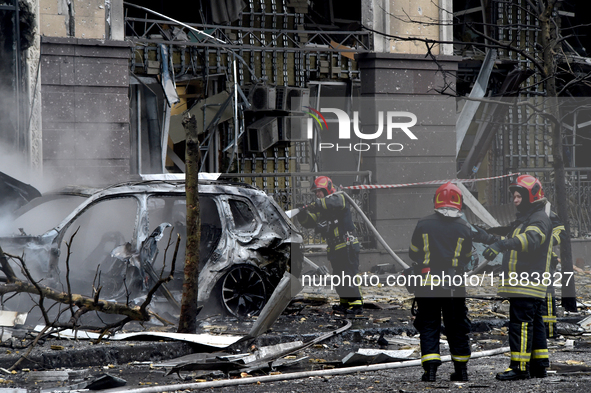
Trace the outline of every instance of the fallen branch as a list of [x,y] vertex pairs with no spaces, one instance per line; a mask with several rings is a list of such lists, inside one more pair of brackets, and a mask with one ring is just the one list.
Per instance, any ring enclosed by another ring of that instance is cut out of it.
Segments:
[[[170,274],[166,277],[162,277],[162,271],[160,278],[147,294],[145,300],[139,308],[140,313],[153,316],[161,322],[165,324],[174,325],[173,323],[146,309],[152,301],[153,296],[162,285],[173,279],[173,276],[181,238],[177,233],[177,238],[171,266]],[[108,325],[101,329],[100,337],[94,343],[99,343],[106,334],[111,331],[119,328],[132,320],[128,315],[128,317],[118,322]],[[166,252],[165,250],[164,261],[166,261]],[[168,244],[170,246],[170,236]],[[166,248],[168,251],[168,246]],[[164,265],[163,270],[164,272]]]
[[21,281],[17,281],[9,284],[0,285],[0,295],[15,292],[22,292],[34,294],[62,303],[67,304],[71,303],[80,308],[85,308],[89,311],[99,311],[108,314],[117,314],[127,316],[132,320],[143,321],[148,321],[150,317],[146,311],[142,312],[140,306],[134,306],[113,302],[98,299],[98,302],[95,298],[76,294],[69,294],[65,292],[60,292],[48,287],[37,284],[35,285]]

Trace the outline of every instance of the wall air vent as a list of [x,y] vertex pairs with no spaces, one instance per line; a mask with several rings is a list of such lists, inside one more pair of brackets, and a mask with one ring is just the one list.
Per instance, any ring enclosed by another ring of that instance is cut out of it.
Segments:
[[255,85],[249,88],[248,99],[251,105],[251,110],[254,111],[275,110],[276,106],[276,88],[271,86],[263,85]]
[[263,152],[279,141],[278,130],[278,121],[276,117],[264,117],[261,119],[256,121],[247,127],[247,136],[248,150],[252,152]]
[[307,122],[307,118],[302,116],[284,116],[278,118],[279,136],[279,141],[307,141],[307,130],[306,126]]
[[282,86],[277,86],[277,96],[276,109],[292,112],[303,112],[305,107],[310,105],[310,88],[301,88]]

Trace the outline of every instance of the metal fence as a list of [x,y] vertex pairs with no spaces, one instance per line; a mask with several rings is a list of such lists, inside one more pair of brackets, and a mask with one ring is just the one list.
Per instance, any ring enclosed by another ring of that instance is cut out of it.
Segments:
[[[264,191],[278,203],[285,211],[293,209],[300,204],[306,204],[314,201],[316,197],[310,188],[317,176],[330,176],[337,188],[338,185],[371,184],[371,171],[340,171],[338,172],[316,172],[282,173],[232,173],[224,174],[220,177],[233,179],[256,186]],[[358,237],[364,249],[372,249],[376,247],[376,240],[374,235],[357,212],[351,208],[354,223],[357,227]],[[370,220],[371,214],[369,200],[369,190],[358,190],[348,193]],[[312,230],[301,228],[306,242],[309,246],[323,244],[322,239]]]

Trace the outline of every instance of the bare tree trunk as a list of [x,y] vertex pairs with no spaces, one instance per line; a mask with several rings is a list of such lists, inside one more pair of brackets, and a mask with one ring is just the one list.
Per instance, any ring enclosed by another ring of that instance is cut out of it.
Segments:
[[[546,88],[549,103],[548,108],[549,113],[553,119],[552,128],[552,137],[553,163],[555,175],[554,179],[556,196],[555,202],[558,215],[564,224],[567,235],[561,245],[561,258],[562,272],[573,272],[573,268],[568,210],[568,201],[566,193],[566,181],[563,154],[562,132],[558,102],[555,76],[557,71],[556,56],[554,49],[557,41],[557,34],[555,25],[552,19],[552,15],[557,0],[550,0],[546,8],[540,16],[541,33],[541,42],[543,49],[543,59],[544,71],[547,77]],[[568,311],[577,311],[576,304],[576,292],[574,278],[562,282],[562,306]],[[566,280],[564,274],[562,280]]]
[[199,143],[197,133],[197,124],[195,116],[189,115],[183,119],[183,123],[186,133],[186,154],[185,158],[186,172],[186,201],[187,211],[186,222],[187,230],[186,253],[185,259],[183,291],[178,331],[180,333],[195,333],[197,325],[196,320],[198,309],[197,301],[198,295],[199,259],[200,225],[198,187],[199,157]]

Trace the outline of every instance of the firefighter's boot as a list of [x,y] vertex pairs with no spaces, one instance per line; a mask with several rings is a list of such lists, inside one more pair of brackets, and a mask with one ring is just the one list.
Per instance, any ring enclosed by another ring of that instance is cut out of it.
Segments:
[[438,364],[433,364],[427,363],[423,365],[424,371],[423,376],[422,374],[421,380],[425,382],[435,382],[436,380],[436,374],[438,366]]
[[530,364],[530,370],[529,370],[531,378],[546,378],[547,376],[547,372],[546,367],[541,365],[535,364],[531,363],[533,364]]
[[530,379],[529,364],[530,363],[526,363],[525,368],[526,369],[522,369],[517,363],[511,362],[510,367],[503,372],[496,374],[496,380],[509,381],[526,379]]
[[450,381],[468,381],[467,362],[454,362],[454,368],[455,372],[450,375]]

